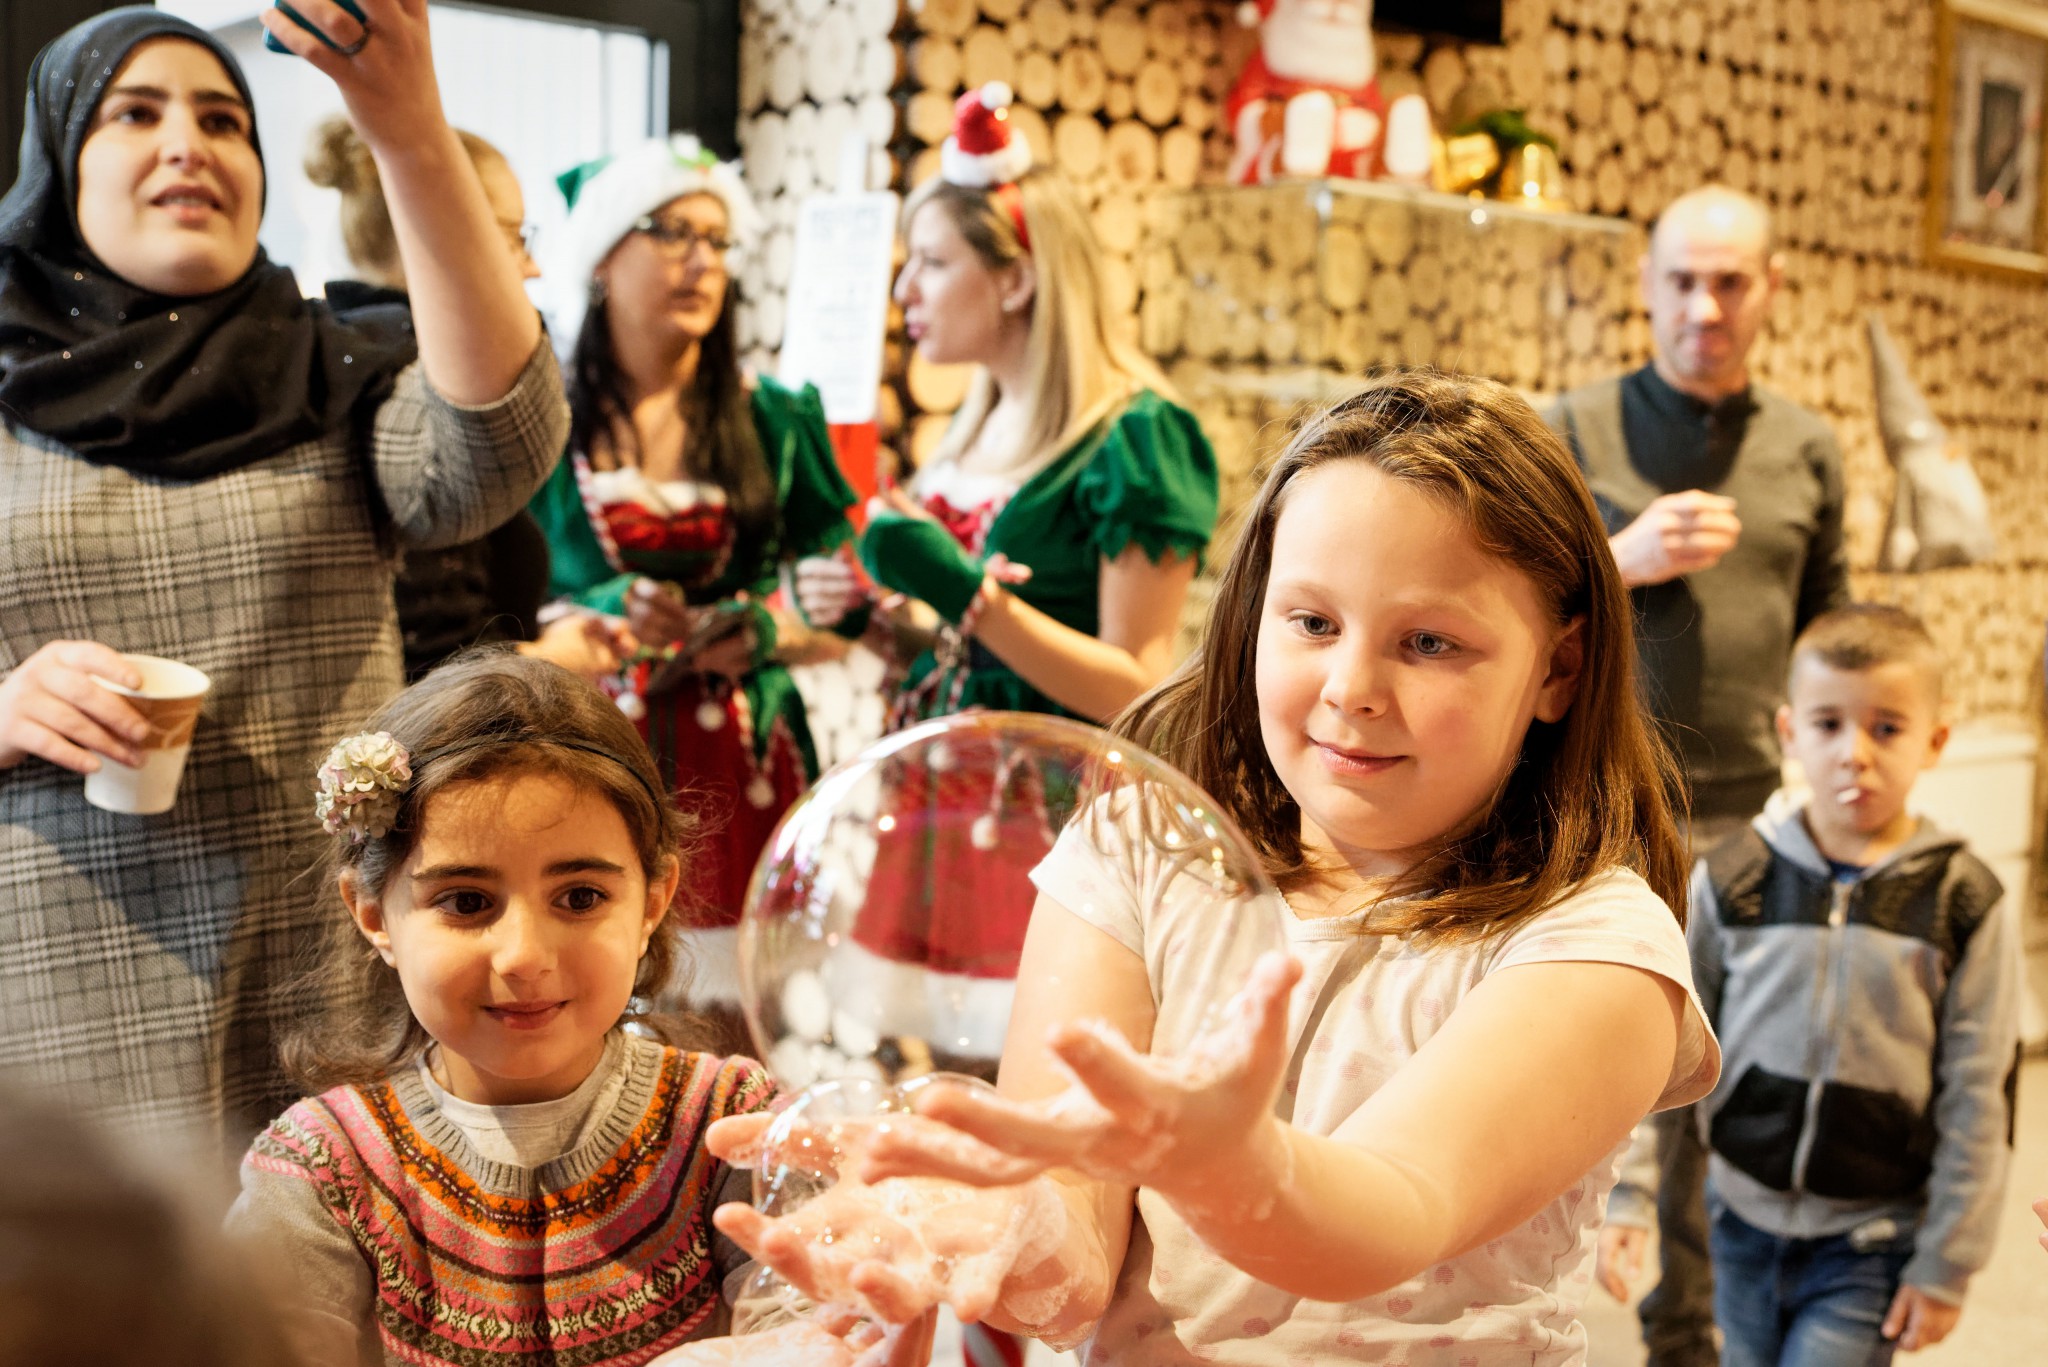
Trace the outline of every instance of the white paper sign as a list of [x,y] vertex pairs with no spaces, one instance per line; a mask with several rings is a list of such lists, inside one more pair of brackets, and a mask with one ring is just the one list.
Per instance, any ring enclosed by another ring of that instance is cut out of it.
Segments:
[[899,198],[889,191],[809,196],[799,208],[779,365],[780,378],[789,385],[816,384],[829,422],[838,424],[874,421],[882,366]]

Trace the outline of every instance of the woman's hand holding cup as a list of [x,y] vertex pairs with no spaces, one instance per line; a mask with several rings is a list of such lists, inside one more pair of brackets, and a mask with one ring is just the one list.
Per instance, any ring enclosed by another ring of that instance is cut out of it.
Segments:
[[431,58],[426,0],[352,0],[363,16],[360,20],[333,0],[291,0],[292,11],[327,37],[327,42],[275,6],[262,12],[259,20],[277,43],[335,81],[353,124],[373,152],[399,151],[419,130],[445,121]]
[[142,762],[141,745],[150,738],[151,724],[133,704],[96,681],[95,676],[132,688],[141,687],[143,675],[118,652],[93,641],[56,640],[43,646],[0,681],[0,769],[11,769],[33,755],[83,775],[99,771],[104,757],[134,768]]

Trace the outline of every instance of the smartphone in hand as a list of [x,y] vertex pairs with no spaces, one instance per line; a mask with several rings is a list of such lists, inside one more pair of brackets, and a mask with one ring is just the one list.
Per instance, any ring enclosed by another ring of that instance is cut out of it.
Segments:
[[[300,26],[336,52],[342,48],[313,23],[302,16],[284,0],[275,0],[275,7]],[[364,20],[364,14],[355,0],[334,0],[334,3],[360,21]],[[275,52],[289,55],[289,50],[272,35],[266,32],[264,41],[266,47]]]

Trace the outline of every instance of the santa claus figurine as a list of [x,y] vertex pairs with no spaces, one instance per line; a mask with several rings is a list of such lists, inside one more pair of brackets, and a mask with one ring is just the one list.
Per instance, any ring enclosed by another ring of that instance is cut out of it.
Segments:
[[1378,175],[1385,130],[1385,107],[1375,80],[1376,63],[1370,26],[1371,0],[1248,0],[1237,9],[1240,22],[1260,29],[1260,47],[1244,65],[1229,95],[1227,109],[1236,140],[1229,172],[1232,183],[1254,184],[1284,176],[1342,176],[1369,179]]

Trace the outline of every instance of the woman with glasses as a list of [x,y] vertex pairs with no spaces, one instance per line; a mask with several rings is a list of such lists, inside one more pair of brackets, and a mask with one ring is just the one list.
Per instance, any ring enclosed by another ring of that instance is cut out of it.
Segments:
[[553,549],[552,591],[578,606],[625,618],[641,648],[620,679],[620,705],[636,718],[682,807],[701,821],[700,850],[689,860],[678,908],[691,919],[696,960],[691,1002],[732,1031],[722,1047],[748,1053],[738,1022],[733,935],[748,879],[776,820],[816,774],[815,754],[800,697],[785,665],[819,650],[819,638],[767,606],[784,564],[832,549],[851,536],[845,513],[855,496],[838,471],[818,394],[743,374],[737,354],[733,276],[738,255],[759,231],[756,211],[734,166],[721,162],[689,136],[680,135],[565,174],[559,181],[572,206],[558,249],[548,253],[556,335],[574,342],[568,365],[572,422],[569,453],[531,505]]
[[[413,681],[466,645],[511,641],[518,650],[594,678],[615,672],[631,640],[622,625],[595,612],[564,612],[542,626],[538,619],[547,595],[549,560],[547,542],[535,518],[523,508],[486,536],[449,547],[407,555],[394,586],[408,682]],[[341,237],[357,278],[328,281],[324,292],[330,305],[343,311],[386,305],[409,310],[404,266],[374,157],[348,117],[336,115],[316,127],[303,166],[310,182],[339,192]],[[484,190],[489,209],[524,280],[541,274],[530,253],[522,188],[502,152],[480,136],[458,128],[458,136]]]

